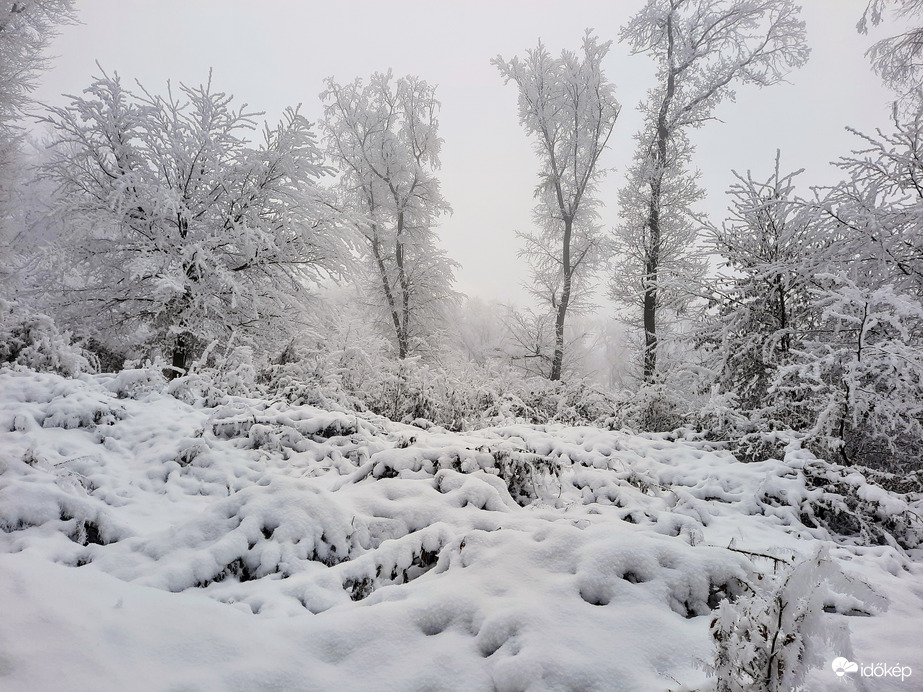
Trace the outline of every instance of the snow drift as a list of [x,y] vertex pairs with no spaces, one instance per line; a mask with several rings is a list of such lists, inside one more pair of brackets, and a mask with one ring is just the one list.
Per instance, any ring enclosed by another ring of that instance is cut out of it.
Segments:
[[[16,367],[0,370],[0,684],[4,690],[684,690],[714,687],[715,646],[709,628],[755,615],[741,604],[733,616],[723,604],[739,603],[825,548],[826,577],[799,576],[813,603],[812,627],[837,634],[828,648],[808,631],[818,670],[808,671],[808,660],[786,659],[814,690],[841,683],[829,664],[836,656],[906,665],[923,677],[919,622],[923,607],[921,495],[887,491],[859,471],[829,464],[791,445],[784,459],[744,464],[699,434],[636,435],[587,427],[507,425],[462,434],[397,424],[378,417],[256,399],[200,394],[205,388],[191,378],[165,383],[151,370],[69,378]],[[913,689],[909,682],[884,680],[873,689]],[[862,589],[837,588],[834,572]]]

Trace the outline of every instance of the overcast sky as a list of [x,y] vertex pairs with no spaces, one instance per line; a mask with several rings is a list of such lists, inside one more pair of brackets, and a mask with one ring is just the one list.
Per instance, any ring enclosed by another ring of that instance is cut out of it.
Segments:
[[[95,61],[130,82],[138,78],[151,92],[163,91],[167,80],[199,85],[214,68],[213,85],[276,120],[286,106],[301,103],[303,114],[316,121],[323,113],[318,96],[328,75],[342,82],[392,68],[396,75],[415,74],[437,86],[441,115],[443,193],[455,211],[439,225],[443,246],[460,265],[457,288],[466,293],[506,301],[525,301],[520,284],[528,279],[525,262],[516,256],[520,246],[513,231],[529,229],[538,167],[531,146],[518,123],[515,86],[503,84],[490,58],[521,55],[541,38],[554,54],[563,48],[578,49],[585,28],[593,28],[601,39],[615,41],[603,67],[624,107],[601,165],[612,170],[601,190],[605,228],[617,223],[616,194],[632,152],[640,118],[635,108],[652,85],[653,67],[646,55],[632,56],[618,41],[619,28],[644,4],[643,0],[514,0],[418,1],[190,0],[85,0],[77,3],[81,24],[64,28],[50,50],[56,57],[35,95],[44,103],[63,104],[62,93],[79,93],[98,72]],[[837,174],[827,163],[859,144],[846,125],[868,132],[888,125],[890,96],[869,68],[864,52],[877,35],[861,36],[854,30],[867,0],[803,0],[811,57],[807,67],[789,76],[789,83],[766,89],[740,88],[736,102],[721,104],[719,118],[692,136],[698,150],[694,158],[709,196],[705,208],[718,221],[726,206],[724,192],[732,180],[731,168],[767,177],[779,147],[784,169],[804,168],[803,185],[834,183]]]

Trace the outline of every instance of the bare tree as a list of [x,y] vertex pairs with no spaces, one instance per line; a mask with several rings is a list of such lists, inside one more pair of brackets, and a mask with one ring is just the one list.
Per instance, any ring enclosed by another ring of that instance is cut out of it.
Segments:
[[[733,97],[732,88],[738,84],[772,85],[782,80],[787,71],[802,65],[810,53],[804,42],[804,22],[798,17],[799,8],[790,0],[651,0],[621,31],[621,39],[628,42],[634,53],[648,53],[658,64],[658,83],[642,106],[646,124],[640,135],[635,169],[643,176],[644,195],[632,195],[622,203],[624,217],[643,215],[644,223],[626,227],[644,236],[635,243],[644,249],[642,311],[644,335],[644,381],[649,384],[655,380],[657,361],[659,293],[662,289],[661,261],[666,251],[663,217],[680,218],[698,194],[672,195],[670,210],[665,207],[668,176],[678,180],[692,153],[686,133],[713,118],[714,107],[723,99]],[[628,183],[637,186],[638,180]]]
[[550,380],[561,379],[565,348],[565,322],[568,311],[579,298],[600,258],[601,238],[597,224],[595,191],[602,173],[597,163],[607,144],[620,110],[613,86],[602,73],[602,62],[612,42],[601,43],[587,30],[583,41],[582,56],[565,50],[555,59],[541,42],[522,59],[516,58],[506,62],[500,55],[493,60],[506,82],[514,81],[519,89],[519,121],[534,141],[536,151],[541,161],[540,181],[535,194],[538,201],[534,214],[539,230],[522,236],[526,241],[524,253],[531,265],[534,283],[532,292],[540,301],[549,305],[554,315],[554,349],[550,370]]
[[439,166],[438,157],[442,142],[438,135],[438,104],[433,87],[417,77],[409,76],[393,80],[390,72],[374,74],[367,85],[360,79],[342,86],[329,77],[321,97],[325,103],[325,129],[328,154],[341,168],[341,188],[351,209],[357,214],[359,228],[364,237],[372,275],[371,290],[378,299],[401,360],[431,341],[444,317],[443,309],[456,298],[451,287],[455,265],[438,246],[434,226],[439,215],[452,210],[443,198],[435,172]]

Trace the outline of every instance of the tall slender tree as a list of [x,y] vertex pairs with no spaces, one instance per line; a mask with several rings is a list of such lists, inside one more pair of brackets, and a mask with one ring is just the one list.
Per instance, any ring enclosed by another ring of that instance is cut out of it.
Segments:
[[613,87],[603,74],[602,63],[612,42],[600,43],[588,29],[584,37],[581,54],[565,50],[558,58],[553,57],[541,42],[521,60],[517,58],[507,61],[499,56],[492,61],[507,83],[513,81],[518,86],[520,123],[535,143],[535,149],[541,161],[540,181],[535,193],[538,203],[535,209],[536,231],[522,236],[527,243],[523,253],[531,263],[533,279],[532,293],[541,302],[547,304],[554,315],[554,349],[548,378],[555,381],[561,378],[565,352],[565,325],[568,312],[579,300],[581,291],[587,288],[600,258],[601,235],[598,227],[596,209],[599,203],[594,195],[603,172],[597,163],[606,147],[620,110]]
[[374,74],[366,85],[360,78],[344,86],[329,77],[321,97],[325,104],[325,131],[328,155],[341,169],[341,190],[349,208],[355,213],[359,229],[366,240],[366,256],[371,266],[370,288],[395,343],[398,357],[402,359],[430,345],[445,318],[444,309],[456,299],[452,287],[455,265],[438,246],[435,225],[439,216],[452,210],[442,196],[436,173],[442,141],[438,135],[439,103],[435,96],[435,88],[416,76],[407,76],[394,80],[391,72]]
[[[668,344],[679,347],[688,326],[688,313],[707,270],[707,259],[696,241],[701,222],[693,213],[692,206],[704,197],[704,192],[698,184],[698,173],[690,169],[691,146],[684,136],[675,136],[667,155],[666,164],[657,176],[656,188],[659,201],[654,213],[656,233],[651,232],[651,184],[654,174],[650,150],[639,145],[627,174],[627,183],[619,192],[620,218],[611,238],[610,264],[612,271],[609,287],[611,297],[620,305],[643,316],[642,329],[632,328],[628,330],[633,347],[641,341],[637,351],[639,363],[630,365],[635,379],[640,365],[641,380],[650,383],[651,356],[664,351]],[[640,142],[650,142],[653,137],[647,129],[635,138]],[[656,337],[657,346],[647,348],[652,334]],[[656,275],[656,285],[649,278]]]
[[[735,85],[751,83],[764,87],[779,82],[789,70],[802,66],[810,53],[804,42],[804,23],[799,17],[799,8],[790,0],[649,0],[621,31],[621,40],[628,42],[633,52],[649,54],[657,63],[657,84],[641,107],[646,123],[638,140],[637,175],[643,176],[644,195],[623,195],[622,213],[627,218],[643,214],[644,223],[624,225],[625,232],[642,236],[628,241],[644,249],[643,275],[638,277],[642,286],[642,319],[644,335],[643,378],[647,384],[657,379],[658,309],[663,284],[662,259],[666,254],[663,218],[669,213],[675,220],[683,216],[678,206],[688,206],[698,195],[676,196],[669,200],[674,209],[666,208],[669,175],[677,179],[692,155],[687,133],[713,118],[714,107],[725,98],[732,98]],[[683,237],[674,230],[673,237]],[[628,184],[637,186],[637,179]]]

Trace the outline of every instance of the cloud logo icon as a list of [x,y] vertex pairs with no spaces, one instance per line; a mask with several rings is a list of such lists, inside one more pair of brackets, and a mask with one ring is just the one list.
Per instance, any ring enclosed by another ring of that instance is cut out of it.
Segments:
[[859,667],[857,663],[848,660],[842,657],[838,657],[832,662],[831,666],[833,670],[838,677],[842,677],[847,673],[857,672]]

